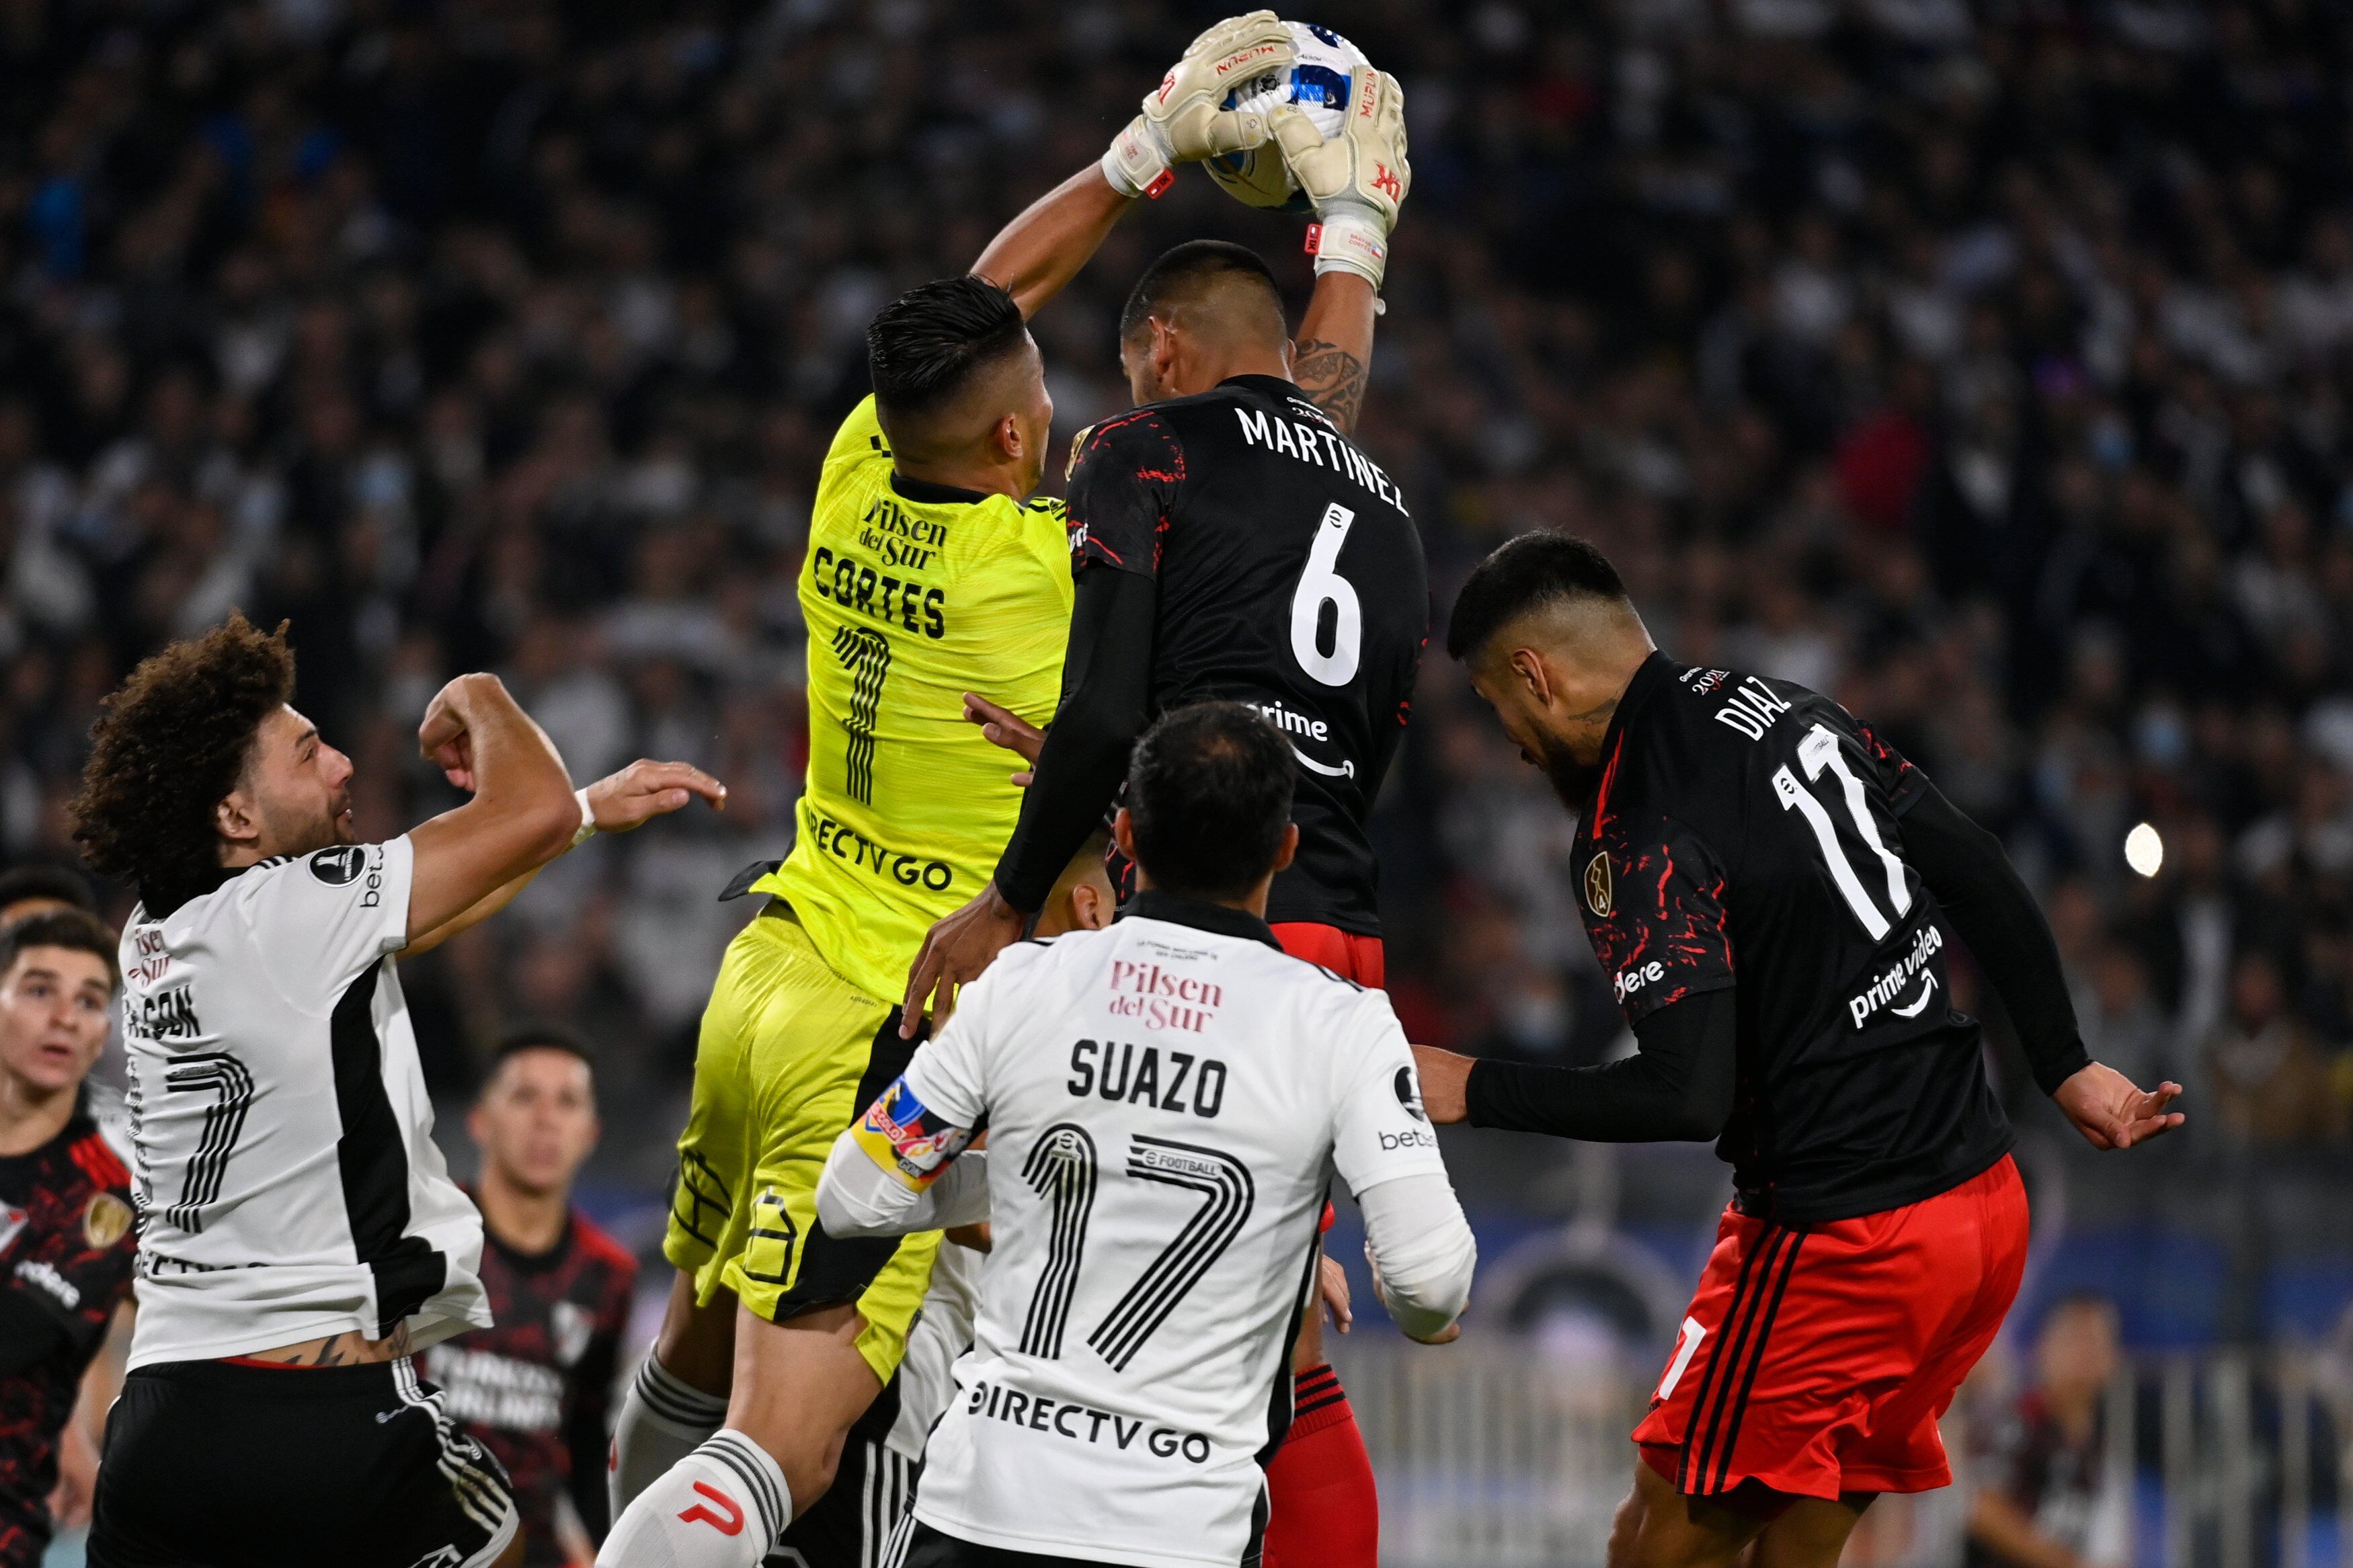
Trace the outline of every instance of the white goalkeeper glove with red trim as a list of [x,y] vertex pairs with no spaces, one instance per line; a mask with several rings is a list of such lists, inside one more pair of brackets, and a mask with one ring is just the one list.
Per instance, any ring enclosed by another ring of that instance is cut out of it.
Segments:
[[1175,166],[1217,154],[1244,151],[1262,145],[1271,134],[1268,116],[1262,112],[1224,110],[1221,106],[1235,85],[1274,71],[1288,71],[1295,58],[1295,47],[1285,26],[1271,10],[1259,10],[1221,22],[1200,34],[1155,90],[1143,99],[1142,112],[1114,138],[1101,164],[1107,182],[1124,195],[1157,197],[1174,178]]
[[1319,222],[1311,242],[1318,275],[1335,268],[1355,272],[1380,289],[1388,255],[1388,237],[1411,184],[1401,89],[1395,76],[1361,65],[1352,74],[1349,100],[1340,132],[1327,140],[1299,108],[1287,104],[1271,112],[1272,132],[1291,174],[1314,208]]

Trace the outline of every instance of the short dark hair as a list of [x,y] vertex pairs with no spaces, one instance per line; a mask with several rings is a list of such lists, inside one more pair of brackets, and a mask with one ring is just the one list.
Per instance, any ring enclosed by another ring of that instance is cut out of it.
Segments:
[[92,731],[93,745],[69,813],[87,864],[100,875],[134,883],[152,913],[167,912],[212,886],[219,870],[215,807],[237,786],[257,731],[292,694],[296,664],[284,623],[266,636],[235,612],[226,623],[195,638],[174,642],[140,663],[123,686],[105,700]]
[[867,330],[869,369],[879,409],[885,419],[930,414],[956,395],[977,371],[1021,345],[1028,331],[1018,304],[1008,290],[981,277],[966,275],[924,283],[898,297],[878,312]]
[[1137,860],[1155,885],[1173,892],[1209,898],[1236,898],[1247,893],[1274,865],[1292,811],[1296,769],[1290,745],[1257,710],[1234,701],[1207,701],[1176,709],[1155,722],[1137,744],[1131,759],[1125,795]]
[[0,977],[5,977],[26,951],[36,948],[55,947],[95,954],[105,963],[111,988],[120,984],[118,936],[92,913],[74,907],[42,911],[0,926]]
[[526,1050],[552,1049],[574,1056],[594,1069],[596,1063],[595,1052],[579,1034],[563,1024],[544,1020],[530,1022],[512,1029],[500,1038],[492,1052],[491,1075],[510,1058]]
[[1140,331],[1149,317],[1161,313],[1216,280],[1231,276],[1262,283],[1278,319],[1282,317],[1283,304],[1280,287],[1270,267],[1257,252],[1242,246],[1217,239],[1197,239],[1176,246],[1157,258],[1136,281],[1123,309],[1118,330],[1124,341]]
[[1625,605],[1630,599],[1619,573],[1599,548],[1584,539],[1549,531],[1535,531],[1515,537],[1495,550],[1472,572],[1456,598],[1448,626],[1447,650],[1458,661],[1473,657],[1508,621],[1538,605],[1588,597]]
[[35,900],[58,902],[95,916],[99,906],[88,882],[79,873],[68,867],[46,862],[18,866],[0,874],[0,910],[16,902]]

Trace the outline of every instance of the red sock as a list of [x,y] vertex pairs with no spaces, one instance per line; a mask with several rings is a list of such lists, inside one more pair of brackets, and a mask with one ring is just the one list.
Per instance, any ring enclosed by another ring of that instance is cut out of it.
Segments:
[[1268,1469],[1271,1510],[1265,1537],[1262,1568],[1377,1568],[1379,1504],[1373,1470],[1352,1410],[1333,1370],[1324,1363],[1297,1376],[1293,1422]]

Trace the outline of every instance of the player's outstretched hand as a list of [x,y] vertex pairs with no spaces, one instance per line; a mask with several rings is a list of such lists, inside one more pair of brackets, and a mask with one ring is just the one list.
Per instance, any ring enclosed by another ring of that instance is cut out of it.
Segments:
[[681,809],[698,796],[716,810],[724,810],[727,795],[726,786],[700,770],[683,763],[640,760],[587,786],[586,795],[595,828],[601,833],[625,833],[657,816]]
[[1385,274],[1389,236],[1411,184],[1401,88],[1395,77],[1366,65],[1353,70],[1348,105],[1341,133],[1327,140],[1301,109],[1286,103],[1271,114],[1271,131],[1294,181],[1312,204],[1322,227],[1316,244],[1316,273],[1343,268],[1366,278],[1377,292]]
[[984,737],[993,744],[1015,753],[1030,766],[1010,774],[1010,782],[1026,789],[1034,781],[1034,769],[1045,741],[1045,731],[999,705],[973,692],[963,693],[965,718],[981,726]]
[[2096,1060],[2067,1079],[2054,1094],[2054,1100],[2089,1143],[2102,1151],[2130,1148],[2185,1124],[2185,1115],[2167,1109],[2183,1092],[2180,1084],[2167,1081],[2152,1091],[2142,1091],[2126,1077]]
[[1005,948],[1019,937],[1026,917],[1005,900],[993,879],[970,902],[930,927],[912,970],[902,1005],[901,1037],[913,1039],[927,1011],[935,1029],[945,1025],[954,1009],[957,987],[975,980]]
[[1412,1047],[1424,1110],[1434,1124],[1455,1124],[1467,1121],[1467,1084],[1475,1058],[1430,1047],[1416,1045]]
[[1224,100],[1237,83],[1271,72],[1288,70],[1297,51],[1287,28],[1271,10],[1261,9],[1218,23],[1198,36],[1156,89],[1143,100],[1141,112],[1114,139],[1101,165],[1105,180],[1124,196],[1157,196],[1167,187],[1176,165],[1216,154],[1244,151],[1262,145],[1271,133],[1268,117],[1261,112],[1223,110]]
[[1326,1254],[1319,1259],[1318,1285],[1322,1306],[1333,1325],[1342,1334],[1349,1334],[1353,1326],[1351,1289],[1345,1269]]

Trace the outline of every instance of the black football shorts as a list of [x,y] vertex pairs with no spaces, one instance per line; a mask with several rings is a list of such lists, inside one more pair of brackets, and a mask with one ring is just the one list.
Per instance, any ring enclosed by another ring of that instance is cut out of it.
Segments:
[[519,1516],[499,1463],[447,1416],[438,1390],[404,1361],[335,1368],[288,1368],[215,1360],[165,1363],[131,1372],[109,1418],[87,1558],[95,1568],[488,1568],[512,1541]]
[[892,1568],[1108,1568],[1075,1559],[1032,1554],[975,1544],[944,1534],[912,1520],[903,1539],[903,1552]]

